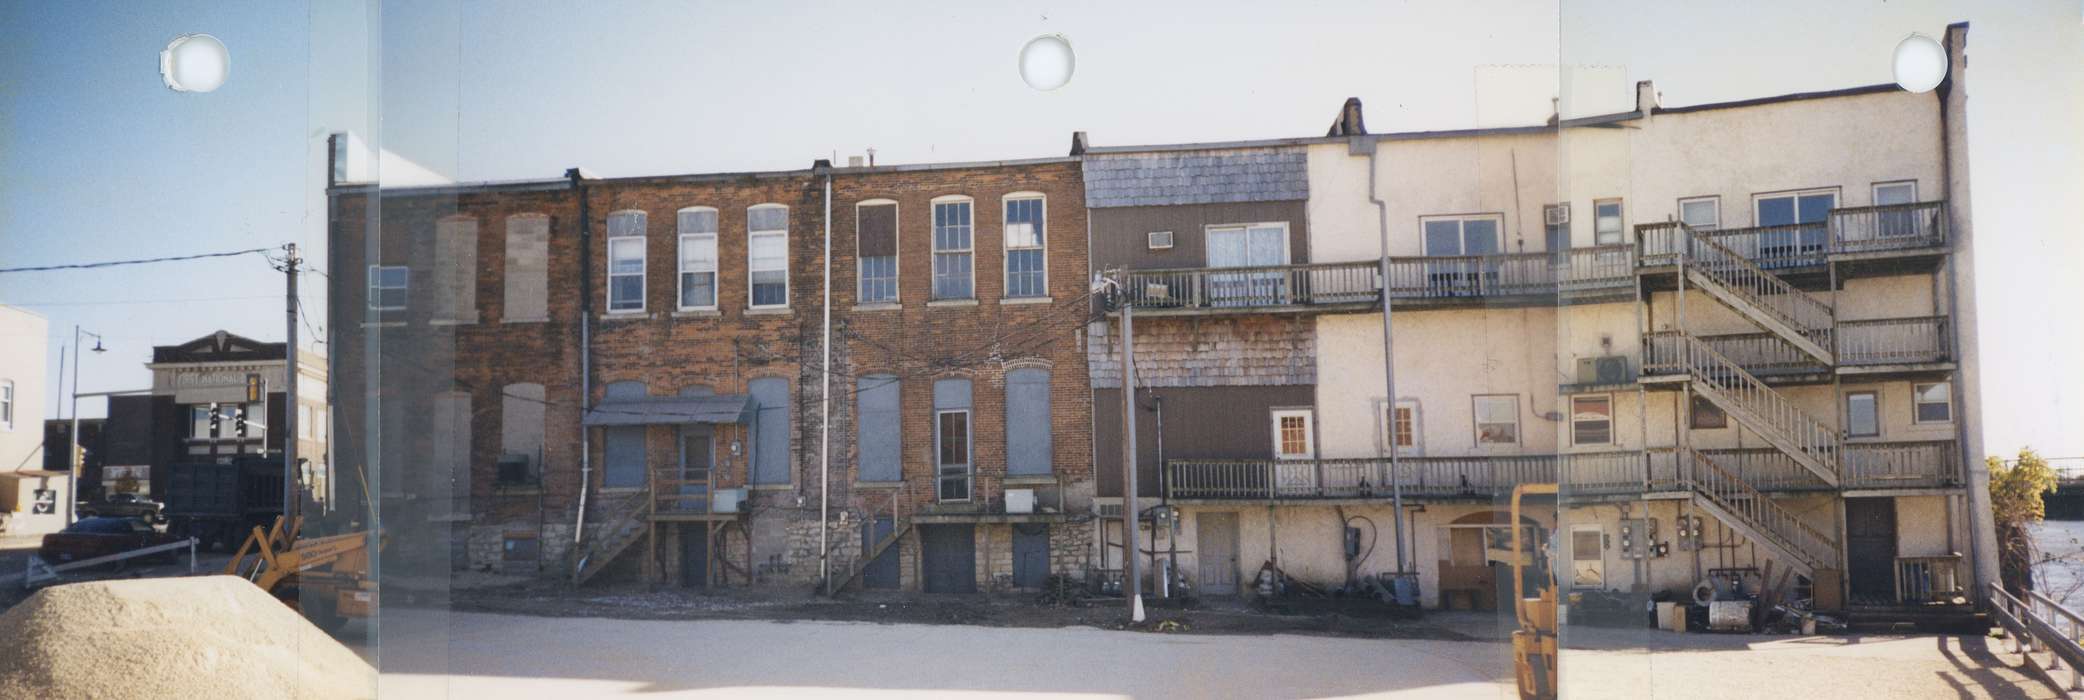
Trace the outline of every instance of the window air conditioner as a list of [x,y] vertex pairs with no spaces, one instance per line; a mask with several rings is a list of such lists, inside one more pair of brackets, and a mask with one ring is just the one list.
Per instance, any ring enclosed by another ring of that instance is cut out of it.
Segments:
[[1577,366],[1577,383],[1588,385],[1608,385],[1629,383],[1635,379],[1626,356],[1604,356],[1591,358],[1579,358]]
[[1570,223],[1570,211],[1569,204],[1552,205],[1544,208],[1544,219],[1546,225],[1561,225]]

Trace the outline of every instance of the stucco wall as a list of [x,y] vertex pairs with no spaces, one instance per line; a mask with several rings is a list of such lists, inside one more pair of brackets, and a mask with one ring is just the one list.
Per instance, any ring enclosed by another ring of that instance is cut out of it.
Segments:
[[46,390],[46,368],[48,340],[48,323],[42,316],[14,307],[0,306],[0,380],[12,382],[14,387],[13,419],[11,424],[0,424],[0,472],[42,468],[42,452],[44,407],[51,405]]
[[[1556,308],[1434,310],[1393,313],[1398,398],[1419,403],[1419,445],[1407,455],[1547,454],[1554,451],[1557,424],[1542,417],[1560,409],[1556,402],[1556,379],[1549,370],[1555,358]],[[1320,316],[1317,320],[1317,399],[1321,455],[1330,458],[1379,456],[1383,430],[1376,422],[1386,390],[1380,314]],[[1519,397],[1521,435],[1519,445],[1476,445],[1472,397],[1479,394],[1511,394]]]

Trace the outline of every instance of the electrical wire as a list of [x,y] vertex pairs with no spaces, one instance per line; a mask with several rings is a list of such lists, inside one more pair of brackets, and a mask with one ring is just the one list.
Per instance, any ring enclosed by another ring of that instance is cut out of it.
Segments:
[[231,257],[249,254],[265,254],[273,249],[263,248],[244,250],[138,259],[10,268],[0,268],[0,274],[81,269],[97,269],[124,266],[215,258]]

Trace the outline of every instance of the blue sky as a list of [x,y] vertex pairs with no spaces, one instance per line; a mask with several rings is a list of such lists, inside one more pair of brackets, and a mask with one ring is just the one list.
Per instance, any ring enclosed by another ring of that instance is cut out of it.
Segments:
[[[1595,67],[1625,105],[1632,80],[1654,79],[1671,105],[1889,82],[1889,50],[1912,30],[1937,36],[1950,21],[1972,20],[1971,145],[1984,319],[1986,434],[1994,451],[2032,442],[2059,454],[2084,454],[2083,366],[2072,354],[2084,341],[2079,223],[2052,204],[2084,200],[2077,155],[2084,150],[2084,12],[2075,1],[1834,3],[1479,2],[1266,3],[1223,0],[1199,3],[616,3],[0,3],[0,26],[21,28],[0,51],[0,267],[273,246],[295,238],[322,264],[324,133],[350,129],[432,170],[462,180],[554,177],[572,165],[611,175],[796,168],[877,148],[880,163],[1037,157],[1064,154],[1073,130],[1087,130],[1098,145],[1318,135],[1346,96],[1363,97],[1373,131],[1463,127],[1497,119],[1498,76],[1550,71],[1559,64]],[[106,335],[111,353],[90,357],[81,381],[85,391],[144,387],[149,348],[223,329],[271,341],[282,338],[281,278],[256,257],[84,273],[0,275],[0,303],[22,304],[52,319],[52,358],[75,322]],[[233,70],[224,88],[208,95],[173,94],[158,83],[156,51],[185,32],[211,32],[231,47]],[[1017,80],[1015,56],[1022,41],[1052,31],[1071,37],[1079,69],[1066,89],[1036,93]],[[312,284],[315,324],[323,296]]]

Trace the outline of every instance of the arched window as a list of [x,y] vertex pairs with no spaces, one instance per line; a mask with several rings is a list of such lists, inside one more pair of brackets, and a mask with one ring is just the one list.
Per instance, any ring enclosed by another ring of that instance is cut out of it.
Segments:
[[1051,474],[1053,459],[1050,389],[1050,370],[1038,368],[1021,368],[1008,372],[1006,382],[1006,415],[1007,467],[1009,475],[1041,476]]
[[857,441],[859,448],[857,459],[857,479],[867,482],[893,482],[901,480],[901,387],[897,376],[890,374],[868,374],[857,379]]
[[549,216],[529,213],[509,216],[506,223],[506,236],[503,320],[509,322],[544,321],[548,319],[547,300],[548,272]]

